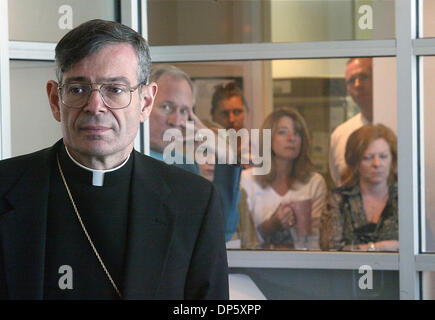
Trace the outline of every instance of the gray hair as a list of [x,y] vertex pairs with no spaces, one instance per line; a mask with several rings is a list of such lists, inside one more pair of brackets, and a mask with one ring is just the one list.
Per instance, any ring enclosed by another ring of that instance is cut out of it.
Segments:
[[182,79],[186,80],[190,87],[192,92],[193,101],[192,102],[193,106],[195,104],[196,90],[196,88],[193,82],[189,76],[182,70],[172,65],[159,65],[151,70],[150,78],[150,82],[157,82],[160,77],[164,75],[167,75],[173,77],[177,79]]
[[60,40],[55,49],[56,71],[58,82],[62,82],[63,74],[78,62],[110,44],[128,43],[135,49],[138,60],[138,79],[139,83],[143,84],[147,83],[148,78],[151,67],[151,60],[149,48],[145,39],[138,33],[132,29],[122,24],[115,22],[96,19],[83,23],[69,32]]

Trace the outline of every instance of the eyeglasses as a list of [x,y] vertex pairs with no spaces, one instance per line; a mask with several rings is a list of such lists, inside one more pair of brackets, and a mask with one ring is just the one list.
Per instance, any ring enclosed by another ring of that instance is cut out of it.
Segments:
[[[112,83],[108,84],[88,83],[63,83],[58,88],[59,94],[62,102],[65,106],[78,109],[83,107],[88,103],[93,91],[98,91],[104,104],[109,108],[114,109],[121,109],[129,106],[132,98],[132,93],[143,83],[139,83],[137,86],[133,87],[123,84]],[[99,85],[99,88],[93,88],[94,85]]]

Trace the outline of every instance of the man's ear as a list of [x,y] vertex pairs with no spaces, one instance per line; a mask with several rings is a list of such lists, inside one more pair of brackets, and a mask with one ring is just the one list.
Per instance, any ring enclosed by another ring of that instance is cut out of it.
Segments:
[[142,87],[142,97],[140,115],[140,121],[142,122],[146,121],[149,117],[151,113],[153,106],[154,101],[157,94],[158,88],[156,83],[154,82],[153,82],[149,84]]
[[61,121],[60,111],[58,89],[58,85],[55,81],[51,80],[47,82],[46,87],[48,98],[52,113],[54,118],[59,122]]

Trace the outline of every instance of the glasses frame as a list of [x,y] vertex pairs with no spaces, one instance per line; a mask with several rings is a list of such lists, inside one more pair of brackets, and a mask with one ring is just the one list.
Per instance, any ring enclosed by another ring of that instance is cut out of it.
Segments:
[[[117,83],[86,83],[75,82],[71,83],[59,83],[59,85],[57,89],[58,90],[58,94],[62,103],[63,104],[67,107],[75,109],[80,109],[84,107],[88,104],[93,91],[98,91],[101,98],[106,107],[110,109],[115,109],[115,110],[127,108],[131,103],[132,97],[132,93],[136,90],[142,85],[144,85],[144,83],[142,82],[133,87],[130,87],[129,85]],[[129,101],[127,105],[123,107],[113,107],[108,104],[105,100],[103,95],[101,91],[101,87],[105,85],[115,85],[118,84],[129,87],[130,96]],[[80,106],[73,106],[69,105],[64,102],[61,89],[66,85],[70,85],[68,84],[81,84],[90,86],[91,90],[89,92],[88,97],[85,103]],[[98,86],[98,88],[93,88],[94,84]]]

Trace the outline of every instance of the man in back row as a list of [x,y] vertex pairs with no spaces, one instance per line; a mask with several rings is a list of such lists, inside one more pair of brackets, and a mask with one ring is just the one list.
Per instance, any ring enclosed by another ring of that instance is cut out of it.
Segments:
[[56,47],[57,81],[47,81],[47,92],[53,116],[61,125],[63,138],[50,148],[0,162],[0,298],[21,299],[228,299],[228,281],[223,218],[217,193],[214,186],[203,178],[133,151],[133,143],[140,123],[149,118],[157,90],[157,83],[147,83],[150,67],[149,49],[145,40],[133,30],[118,23],[100,20],[92,20],[77,27],[64,36]]
[[331,135],[330,141],[329,164],[331,178],[336,186],[341,186],[341,176],[346,166],[344,155],[347,141],[349,136],[356,130],[366,124],[372,123],[373,119],[373,99],[372,66],[372,58],[353,58],[347,61],[345,78],[347,91],[358,106],[361,112],[349,119],[334,130]]
[[[172,141],[164,141],[163,136],[170,129],[178,129],[183,134],[186,130],[187,121],[191,121],[194,126],[195,132],[206,127],[194,113],[193,109],[195,102],[195,87],[189,76],[183,70],[171,65],[162,65],[153,69],[151,73],[150,80],[158,84],[159,90],[156,97],[153,110],[150,115],[150,155],[156,159],[163,160],[163,156],[165,149]],[[239,186],[241,171],[241,165],[219,164],[215,164],[213,182],[217,189],[219,194],[225,219],[225,235],[226,241],[229,241],[237,229],[239,220],[238,204],[239,202]],[[175,164],[182,168],[193,172],[199,174],[199,167],[195,161],[191,164],[187,163],[185,156],[183,163]]]

